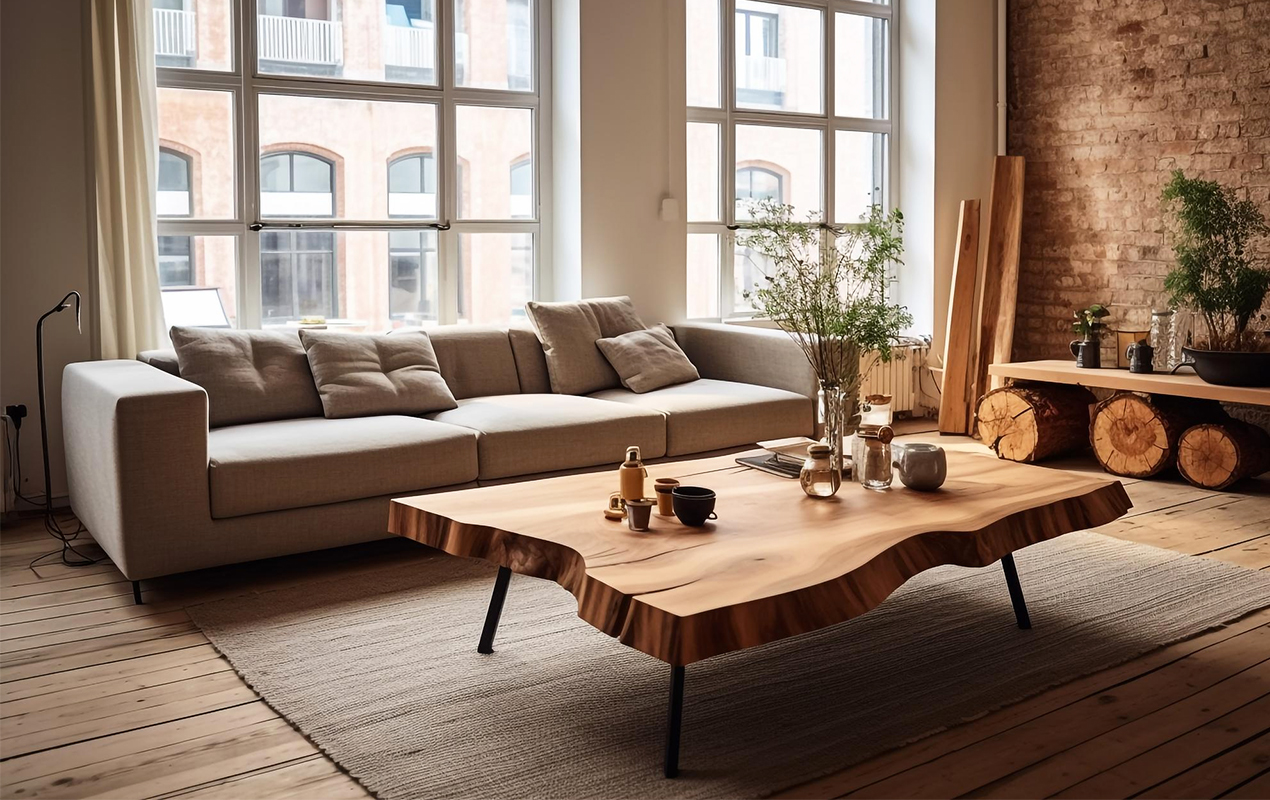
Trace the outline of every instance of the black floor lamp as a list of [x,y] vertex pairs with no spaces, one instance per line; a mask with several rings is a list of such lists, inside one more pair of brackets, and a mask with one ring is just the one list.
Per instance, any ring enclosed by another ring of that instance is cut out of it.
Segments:
[[[47,426],[43,348],[43,326],[46,318],[70,307],[70,299],[74,298],[77,332],[82,334],[81,311],[81,295],[76,291],[71,291],[55,306],[39,318],[36,325],[38,399],[41,427],[44,484],[45,526],[47,531],[62,543],[60,553],[63,563],[72,566],[86,566],[97,561],[77,551],[71,544],[82,530],[82,526],[72,533],[63,532],[54,514],[51,481]],[[55,551],[33,560],[32,566],[45,558],[59,553]],[[67,559],[68,552],[74,554],[79,560]]]

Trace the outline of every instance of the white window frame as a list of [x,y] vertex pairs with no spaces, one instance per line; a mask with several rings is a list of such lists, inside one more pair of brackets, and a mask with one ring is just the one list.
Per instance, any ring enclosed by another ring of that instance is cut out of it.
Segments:
[[[227,0],[231,4],[233,65],[230,71],[220,72],[162,66],[156,69],[158,87],[229,92],[233,99],[236,165],[235,215],[224,219],[159,218],[157,235],[234,236],[237,243],[237,325],[241,328],[261,328],[260,225],[294,225],[327,230],[438,230],[439,323],[458,323],[459,235],[466,233],[531,233],[534,241],[534,298],[549,296],[550,277],[541,265],[551,263],[550,226],[543,216],[551,207],[551,0],[533,0],[534,18],[531,46],[536,69],[532,91],[465,88],[455,86],[453,0],[436,0],[437,62],[440,83],[434,87],[403,83],[350,81],[342,78],[312,78],[258,73],[256,57],[256,20],[258,0]],[[356,220],[295,219],[260,216],[259,151],[257,112],[260,96],[273,94],[335,99],[429,103],[437,107],[437,144],[438,218],[424,221],[396,219]],[[531,154],[533,161],[533,215],[530,219],[484,220],[458,218],[456,178],[456,106],[470,105],[528,109],[533,116]]]
[[[750,317],[754,312],[734,307],[734,257],[737,232],[751,225],[736,218],[736,129],[739,124],[819,130],[822,144],[822,207],[824,227],[828,227],[836,220],[835,151],[837,131],[887,134],[887,152],[882,204],[887,209],[898,205],[898,110],[900,106],[898,95],[898,5],[902,0],[878,3],[855,0],[761,0],[775,5],[815,9],[822,13],[822,113],[814,113],[737,108],[736,99],[735,38],[736,0],[719,0],[719,108],[691,106],[687,108],[687,122],[716,123],[719,133],[719,221],[687,220],[688,234],[715,234],[719,243],[718,262],[718,319]],[[888,111],[885,119],[835,116],[835,14],[839,12],[887,20],[887,95]],[[896,275],[893,269],[889,286],[893,295]]]

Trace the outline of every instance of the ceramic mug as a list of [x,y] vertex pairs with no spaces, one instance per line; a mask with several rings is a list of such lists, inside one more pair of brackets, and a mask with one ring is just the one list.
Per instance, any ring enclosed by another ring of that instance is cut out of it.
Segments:
[[1098,341],[1084,340],[1072,340],[1070,344],[1070,349],[1076,360],[1077,367],[1082,368],[1098,369],[1101,365],[1100,360],[1100,345]]
[[1138,342],[1127,346],[1126,351],[1126,357],[1129,363],[1129,369],[1130,373],[1149,374],[1153,373],[1154,348],[1145,342]]
[[672,489],[672,502],[674,514],[685,525],[693,527],[703,526],[709,519],[717,519],[714,509],[716,500],[716,493],[704,487],[694,486],[680,486]]
[[674,489],[680,485],[679,480],[672,478],[656,478],[654,486],[657,503],[657,514],[664,516],[669,516],[673,515],[673,498],[672,493]]
[[641,532],[649,530],[651,512],[655,502],[650,499],[644,498],[625,501],[629,530]]
[[917,491],[935,491],[946,481],[947,467],[945,451],[939,446],[928,443],[908,443],[895,446],[893,463],[904,486]]

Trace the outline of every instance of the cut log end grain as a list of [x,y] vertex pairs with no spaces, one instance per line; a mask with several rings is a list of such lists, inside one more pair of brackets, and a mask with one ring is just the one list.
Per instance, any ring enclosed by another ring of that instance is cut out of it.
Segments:
[[1142,478],[1153,476],[1176,463],[1178,442],[1183,432],[1196,423],[1227,419],[1219,404],[1160,396],[1149,396],[1128,392],[1121,392],[1097,404],[1090,427],[1090,442],[1095,455],[1105,470],[1119,476]]
[[990,391],[980,400],[976,416],[980,438],[1003,459],[1021,462],[1033,462],[1086,448],[1088,441],[1089,407],[1096,401],[1092,393],[1082,387],[1053,384],[1016,384]]
[[1258,475],[1270,469],[1270,434],[1258,427],[1232,419],[1220,423],[1195,425],[1184,432],[1178,442],[1177,466],[1180,473],[1192,484],[1207,489],[1224,489],[1242,478]]

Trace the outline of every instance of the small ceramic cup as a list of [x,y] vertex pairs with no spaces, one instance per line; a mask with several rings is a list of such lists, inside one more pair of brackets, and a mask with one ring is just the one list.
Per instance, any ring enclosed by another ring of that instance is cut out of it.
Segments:
[[679,480],[672,478],[657,478],[654,485],[658,509],[657,513],[662,516],[669,516],[673,515],[673,498],[672,493],[674,489],[680,485]]
[[696,486],[679,486],[672,490],[672,502],[674,515],[685,525],[693,527],[703,526],[709,519],[717,519],[714,509],[716,501],[716,493],[707,488]]
[[945,482],[947,473],[946,455],[941,447],[928,443],[907,443],[895,446],[894,451],[893,464],[898,472],[901,481],[906,487],[918,491],[935,491]]
[[626,501],[627,520],[630,530],[640,532],[649,530],[652,507],[654,503],[653,499],[641,498]]

